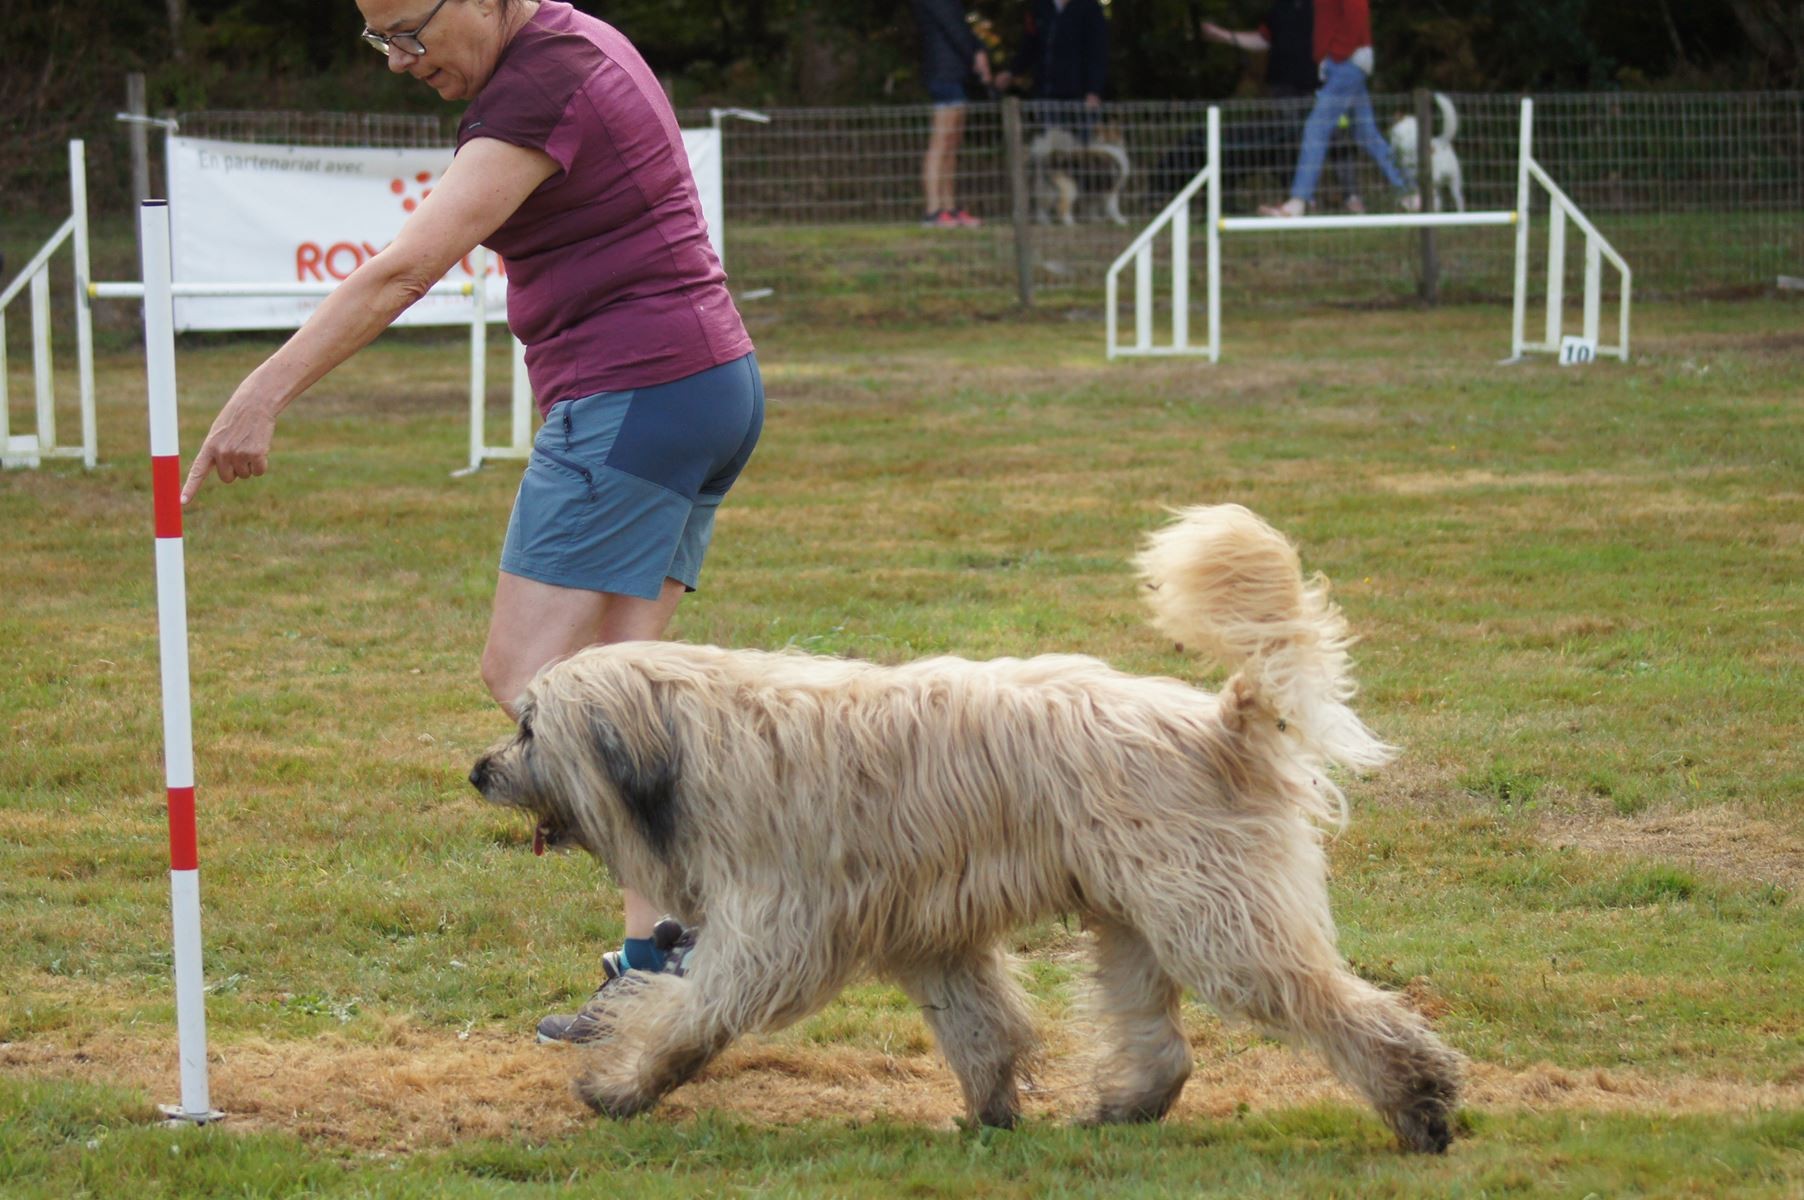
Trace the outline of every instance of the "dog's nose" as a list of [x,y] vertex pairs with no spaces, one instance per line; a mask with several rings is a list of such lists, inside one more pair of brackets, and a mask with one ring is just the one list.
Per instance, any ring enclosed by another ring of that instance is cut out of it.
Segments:
[[489,777],[489,760],[485,757],[477,761],[468,775],[469,781],[474,788],[480,792],[485,792]]

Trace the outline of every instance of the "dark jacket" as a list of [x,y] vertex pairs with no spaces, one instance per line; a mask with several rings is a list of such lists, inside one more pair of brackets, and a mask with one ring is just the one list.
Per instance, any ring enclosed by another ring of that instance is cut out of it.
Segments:
[[1032,0],[1025,37],[1010,68],[1015,74],[1032,75],[1034,98],[1076,101],[1091,93],[1102,96],[1107,77],[1109,32],[1106,18],[1097,0],[1069,0],[1061,13],[1054,0]]
[[982,44],[967,23],[960,0],[911,0],[922,43],[922,82],[962,84],[972,72],[975,57]]
[[1273,0],[1260,28],[1269,44],[1265,77],[1268,93],[1275,96],[1292,97],[1313,95],[1319,86],[1318,67],[1313,51],[1314,0]]

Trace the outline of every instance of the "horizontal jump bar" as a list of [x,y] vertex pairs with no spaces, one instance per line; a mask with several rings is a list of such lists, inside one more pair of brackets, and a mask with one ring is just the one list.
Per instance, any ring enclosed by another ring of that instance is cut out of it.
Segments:
[[1219,219],[1219,227],[1222,232],[1303,230],[1480,226],[1514,225],[1518,215],[1512,210],[1499,211],[1440,213],[1404,213],[1361,215],[1334,215],[1283,217],[1224,217]]
[[[171,293],[177,297],[296,297],[323,296],[335,290],[337,283],[206,283],[178,283],[171,284]],[[144,285],[139,282],[91,282],[88,286],[89,297],[96,299],[138,299],[144,296]],[[473,295],[474,283],[441,283],[431,286],[428,295]]]

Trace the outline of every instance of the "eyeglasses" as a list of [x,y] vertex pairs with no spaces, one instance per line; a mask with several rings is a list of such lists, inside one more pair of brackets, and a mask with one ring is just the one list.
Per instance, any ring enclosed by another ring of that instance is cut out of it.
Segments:
[[392,46],[413,57],[423,56],[428,53],[419,36],[448,0],[439,0],[426,17],[414,30],[387,35],[378,34],[366,25],[360,36],[364,42],[383,55],[388,55]]

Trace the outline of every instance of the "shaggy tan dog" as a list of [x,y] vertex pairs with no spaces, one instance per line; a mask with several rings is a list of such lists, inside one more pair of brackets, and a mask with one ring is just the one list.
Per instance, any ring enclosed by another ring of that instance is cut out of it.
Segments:
[[1408,1149],[1439,1152],[1449,1143],[1460,1061],[1403,1002],[1348,972],[1336,948],[1319,829],[1344,821],[1344,802],[1326,767],[1375,768],[1392,755],[1350,710],[1346,627],[1321,578],[1305,582],[1293,546],[1244,507],[1191,508],[1150,538],[1138,560],[1157,629],[1236,670],[1216,694],[1166,678],[1133,677],[1087,657],[972,662],[945,656],[896,667],[812,656],[654,642],[592,648],[544,671],[520,700],[520,731],[479,759],[470,780],[490,800],[530,811],[549,838],[579,844],[656,903],[703,931],[687,976],[659,975],[601,993],[613,1036],[595,1053],[577,1092],[599,1112],[620,1117],[648,1108],[743,1033],[780,1028],[821,1008],[863,970],[895,980],[922,1009],[977,1121],[1006,1126],[1018,1118],[1018,1080],[1036,1045],[1028,1005],[999,943],[1019,925],[1057,913],[1079,913],[1096,938],[1101,1009],[1113,1032],[1094,1121],[1158,1120],[1175,1101],[1192,1067],[1178,1007],[1185,986],[1223,1013],[1312,1045],[1373,1104]]

